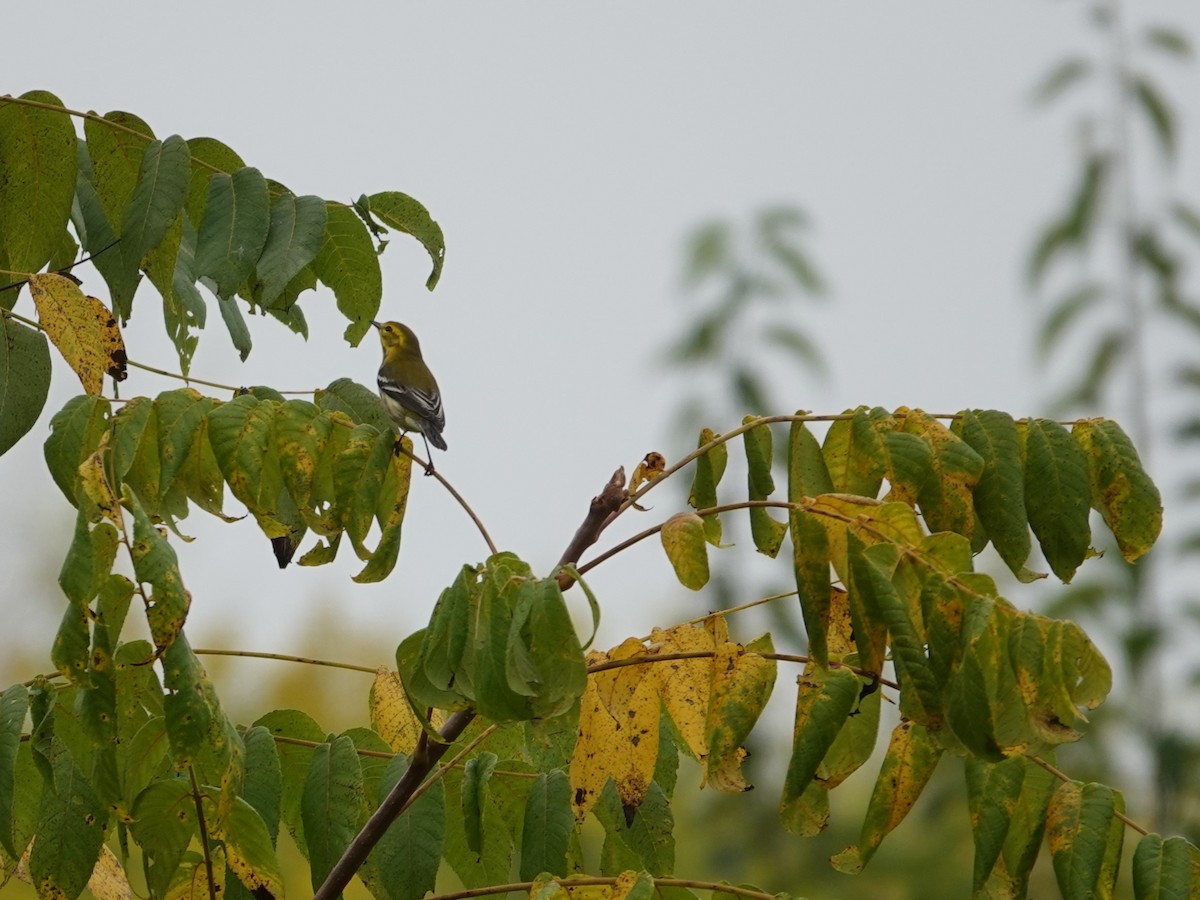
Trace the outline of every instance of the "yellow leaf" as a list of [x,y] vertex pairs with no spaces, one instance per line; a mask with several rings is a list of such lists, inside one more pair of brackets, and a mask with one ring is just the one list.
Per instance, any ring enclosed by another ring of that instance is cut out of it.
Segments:
[[[665,661],[651,666],[659,683],[659,692],[666,710],[693,756],[703,764],[708,753],[706,727],[713,668],[713,657]],[[698,625],[682,624],[668,630],[654,629],[650,635],[655,652],[662,654],[697,652],[715,653],[717,643],[711,630]]]
[[115,523],[121,523],[121,512],[117,497],[107,477],[104,465],[104,458],[107,448],[107,433],[102,440],[99,448],[81,463],[78,470],[84,492],[87,496],[99,509],[102,515]]
[[[421,723],[417,720],[397,672],[381,666],[377,672],[370,691],[370,712],[372,727],[388,744],[391,749],[399,753],[411,754],[423,729]],[[440,710],[432,710],[432,726],[439,729],[444,720],[444,713]]]
[[[623,806],[637,809],[645,796],[655,768],[658,750],[660,705],[657,680],[647,674],[645,665],[632,665],[590,674],[582,699],[577,741],[569,772],[573,789],[572,802],[577,818],[582,819],[594,804],[608,779],[612,777]],[[589,666],[608,660],[630,659],[649,654],[640,641],[630,638],[607,654],[594,652],[588,655]]]
[[719,644],[713,661],[711,690],[706,726],[710,750],[704,780],[718,790],[736,792],[750,790],[752,786],[743,777],[741,765],[747,754],[742,744],[760,715],[773,687],[776,671],[775,661],[759,654],[756,650],[771,652],[769,637],[765,635],[746,646],[730,642]]
[[107,846],[102,846],[100,854],[88,883],[88,888],[97,900],[132,900],[133,892],[119,860]]
[[79,377],[86,393],[97,396],[101,391],[105,374],[120,382],[126,378],[126,354],[123,340],[116,319],[98,298],[85,295],[77,284],[65,276],[51,273],[30,276],[29,284],[40,322],[49,338]]
[[663,455],[655,451],[651,451],[637,465],[630,479],[628,490],[630,494],[634,493],[644,484],[650,483],[660,477],[666,466],[666,461]]

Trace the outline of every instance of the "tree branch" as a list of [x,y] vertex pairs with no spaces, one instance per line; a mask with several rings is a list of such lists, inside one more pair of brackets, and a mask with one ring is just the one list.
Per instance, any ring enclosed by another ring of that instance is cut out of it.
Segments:
[[474,709],[452,713],[440,730],[441,742],[432,742],[424,731],[419,739],[408,767],[400,779],[348,847],[314,895],[314,900],[333,900],[338,897],[361,867],[369,854],[404,808],[414,793],[449,747],[466,728],[475,717]]
[[[620,466],[613,474],[600,493],[592,499],[588,513],[560,558],[557,568],[578,563],[580,557],[585,550],[596,542],[603,531],[615,517],[629,497],[629,493],[625,486],[625,470]],[[555,578],[560,588],[565,591],[575,583],[575,577],[560,570]]]

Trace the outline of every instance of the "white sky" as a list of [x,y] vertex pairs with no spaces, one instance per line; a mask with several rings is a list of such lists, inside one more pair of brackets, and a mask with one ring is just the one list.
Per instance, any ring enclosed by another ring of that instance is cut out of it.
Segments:
[[[135,111],[161,135],[215,136],[294,191],[345,200],[379,190],[404,190],[426,204],[447,234],[446,269],[438,290],[426,293],[427,257],[417,244],[397,235],[384,256],[384,316],[412,324],[443,388],[449,448],[437,467],[471,500],[499,543],[547,572],[611,471],[656,448],[675,459],[690,447],[666,442],[677,388],[652,362],[677,328],[682,236],[703,219],[726,215],[742,221],[764,204],[797,203],[815,220],[808,247],[832,287],[832,301],[803,320],[832,365],[828,383],[797,382],[784,403],[826,413],[863,403],[951,412],[967,406],[1006,408],[1018,416],[1041,411],[1042,393],[1029,359],[1034,317],[1020,278],[1034,228],[1061,204],[1074,170],[1065,111],[1032,111],[1028,91],[1049,65],[1091,40],[1077,3],[973,3],[945,0],[904,4],[522,3],[493,4],[211,3],[186,8],[138,1],[101,12],[81,4],[7,4],[3,91],[53,90],[70,108]],[[416,478],[398,568],[384,585],[352,585],[352,553],[327,569],[277,568],[268,544],[250,521],[227,527],[195,512],[184,528],[199,540],[179,548],[186,583],[194,595],[189,631],[200,645],[233,613],[254,618],[238,643],[249,649],[317,653],[326,648],[296,643],[316,604],[329,604],[391,646],[426,619],[440,588],[486,551],[464,516],[432,480]],[[0,463],[9,509],[0,550],[9,615],[46,596],[46,620],[26,616],[10,635],[47,648],[63,602],[52,582],[69,541],[70,513],[40,460],[48,416],[79,389],[70,371],[58,364],[45,420]],[[239,365],[213,305],[192,373],[218,381],[305,389],[346,375],[370,386],[379,360],[374,339],[347,349],[331,295],[324,291],[303,300],[313,334],[306,345],[271,320],[251,321],[257,349]],[[655,540],[596,570],[591,581],[607,611],[601,646],[668,621],[654,606],[682,596]],[[154,293],[144,285],[127,338],[131,358],[169,368],[174,363]],[[1195,65],[1166,83],[1184,121],[1197,121],[1200,98]],[[1200,36],[1200,5],[1149,1],[1138,8]],[[171,390],[178,383],[132,370],[123,395]],[[672,512],[664,490],[653,513],[622,522],[615,540]],[[1182,187],[1196,197],[1197,167],[1187,166]]]

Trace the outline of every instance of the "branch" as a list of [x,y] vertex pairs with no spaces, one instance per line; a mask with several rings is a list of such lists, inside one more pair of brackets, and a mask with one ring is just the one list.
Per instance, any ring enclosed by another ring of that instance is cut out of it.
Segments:
[[474,710],[462,710],[451,715],[440,730],[441,742],[431,742],[427,734],[422,733],[407,769],[393,788],[348,847],[314,895],[314,900],[332,900],[338,898],[365,861],[370,852],[381,839],[437,762],[476,716]]
[[[600,493],[592,499],[588,512],[557,564],[557,569],[570,565],[575,565],[584,551],[596,542],[603,531],[612,521],[629,498],[629,493],[625,486],[625,473],[623,467],[618,467]],[[575,577],[559,570],[556,580],[560,588],[565,591],[575,583]]]

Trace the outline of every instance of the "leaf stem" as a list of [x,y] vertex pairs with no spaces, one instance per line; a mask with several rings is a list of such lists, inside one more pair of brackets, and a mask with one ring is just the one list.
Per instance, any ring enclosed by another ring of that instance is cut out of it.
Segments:
[[217,900],[217,893],[207,827],[206,825],[200,788],[193,767],[189,765],[188,770],[192,788],[192,794],[195,804],[198,823],[198,827],[206,873],[206,878],[210,900]]
[[378,672],[378,668],[364,666],[336,661],[293,655],[253,651],[218,649],[201,649],[197,648],[192,651],[198,655],[222,656],[277,660],[319,666],[324,666],[367,673],[374,675]]
[[[669,887],[692,888],[727,893],[756,900],[774,900],[775,895],[725,883],[691,879],[657,877],[652,880],[657,887]],[[464,900],[504,893],[529,893],[536,882],[520,882],[464,890],[430,896],[426,900]],[[612,886],[617,884],[617,877],[572,877],[566,878],[553,878],[554,882],[565,888],[580,886]]]
[[[1040,757],[1032,754],[1025,754],[1025,758],[1037,765],[1064,783],[1069,783],[1073,781],[1068,775]],[[1150,834],[1149,830],[1119,811],[1114,809],[1114,816],[1126,825],[1144,836]]]

